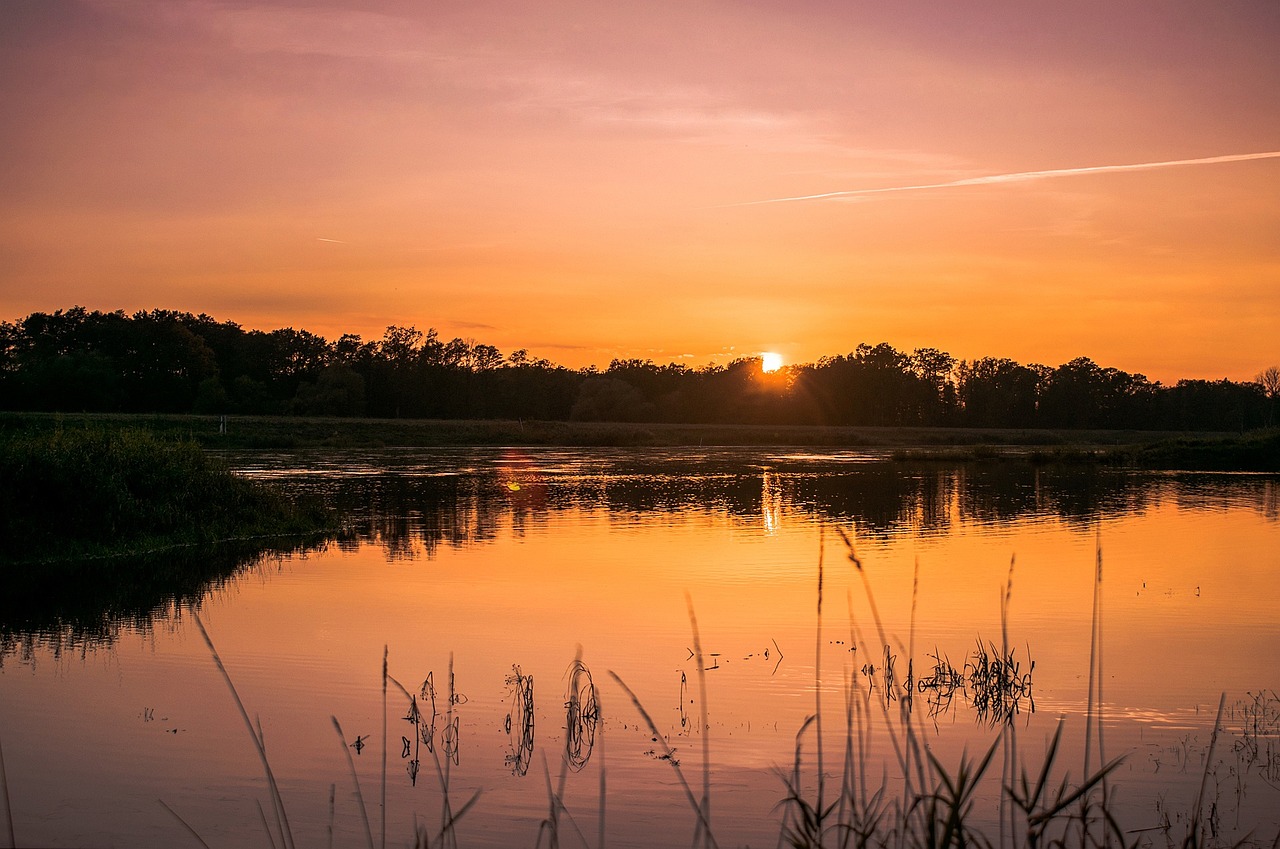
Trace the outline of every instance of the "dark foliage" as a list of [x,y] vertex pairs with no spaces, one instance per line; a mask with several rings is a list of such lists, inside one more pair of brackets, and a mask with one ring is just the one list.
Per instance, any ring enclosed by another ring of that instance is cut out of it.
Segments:
[[0,566],[16,561],[69,559],[78,557],[139,553],[158,548],[259,536],[314,533],[333,524],[325,510],[293,502],[275,491],[231,474],[193,442],[168,440],[143,431],[80,425],[37,430],[7,430],[0,435]]
[[1280,380],[1272,368],[1250,382],[1183,380],[1170,387],[1080,357],[1055,368],[988,357],[968,362],[929,347],[905,354],[886,343],[858,345],[850,352],[764,374],[754,357],[699,368],[634,359],[612,361],[607,369],[571,370],[519,350],[507,356],[493,346],[466,339],[441,340],[434,329],[391,326],[374,342],[347,333],[333,343],[301,329],[250,330],[203,315],[169,311],[101,313],[77,307],[0,323],[0,409],[15,411],[119,412],[290,415],[392,418],[618,421],[651,423],[1119,429],[1242,432],[1274,425]]

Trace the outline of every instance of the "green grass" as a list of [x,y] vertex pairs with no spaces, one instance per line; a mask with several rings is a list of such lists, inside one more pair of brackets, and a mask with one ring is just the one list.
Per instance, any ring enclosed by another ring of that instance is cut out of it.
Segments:
[[1047,441],[1042,445],[1003,443],[996,442],[965,446],[899,448],[892,451],[891,458],[899,462],[983,463],[1004,462],[1028,462],[1038,465],[1093,465],[1174,470],[1280,472],[1280,430],[1273,429],[1240,435],[1147,435],[1132,442],[1090,442],[1052,445]]
[[1136,464],[1153,468],[1174,468],[1204,470],[1257,471],[1280,472],[1280,429],[1270,429],[1228,439],[1215,440],[1188,436],[1143,445],[1133,452],[1132,459]]
[[193,415],[0,413],[0,434],[13,431],[45,431],[72,426],[143,430],[161,437],[192,441],[205,448],[246,449],[348,448],[540,445],[627,447],[791,446],[795,447],[885,449],[901,460],[961,462],[1023,459],[1043,463],[1103,462],[1165,468],[1280,469],[1280,438],[1275,431],[1247,435],[1103,430],[913,427],[853,427],[786,425],[719,425],[486,420],[390,419],[263,416],[203,416]]
[[334,518],[318,507],[298,504],[268,487],[237,477],[192,441],[133,428],[118,428],[103,423],[54,424],[49,427],[0,429],[0,570],[17,563],[52,562],[135,555],[178,546],[205,545],[218,541],[318,533],[334,528]]

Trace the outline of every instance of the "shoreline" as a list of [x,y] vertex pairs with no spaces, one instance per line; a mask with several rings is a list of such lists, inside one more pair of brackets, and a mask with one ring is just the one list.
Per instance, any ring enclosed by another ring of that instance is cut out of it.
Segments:
[[661,447],[770,447],[883,449],[899,462],[972,462],[1021,461],[1041,463],[1097,463],[1144,468],[1280,472],[1280,429],[1238,433],[1110,430],[1021,429],[869,426],[676,424],[670,423],[604,423],[503,420],[379,419],[368,418],[130,414],[0,413],[0,436],[13,432],[104,426],[145,430],[162,437],[189,439],[207,449],[257,450],[456,447],[461,446]]

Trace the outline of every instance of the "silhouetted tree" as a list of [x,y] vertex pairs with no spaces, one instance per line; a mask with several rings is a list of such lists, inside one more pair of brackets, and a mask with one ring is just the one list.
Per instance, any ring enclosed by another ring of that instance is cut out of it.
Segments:
[[958,403],[957,391],[953,377],[958,361],[948,353],[932,348],[915,349],[909,360],[909,369],[922,382],[918,390],[920,394],[921,420],[933,424],[954,424]]
[[957,369],[959,396],[965,424],[976,427],[1033,427],[1036,421],[1040,377],[1035,370],[1008,359],[987,357],[971,362],[961,362]]
[[654,410],[637,388],[617,378],[602,376],[588,378],[582,383],[577,399],[572,407],[570,418],[576,421],[594,421],[637,422],[646,420]]
[[1276,422],[1276,408],[1280,401],[1280,366],[1273,365],[1260,372],[1255,378],[1256,382],[1260,385],[1267,400],[1266,415],[1266,427],[1274,427]]
[[1172,429],[1215,431],[1241,431],[1266,425],[1268,401],[1261,383],[1237,383],[1227,380],[1210,381],[1209,380],[1181,380],[1162,397],[1162,405],[1165,411],[1161,419]]
[[592,367],[572,371],[518,349],[507,358],[494,346],[469,339],[440,340],[436,331],[390,325],[376,342],[346,333],[333,343],[302,329],[246,330],[236,323],[177,311],[99,312],[77,307],[0,322],[0,405],[3,409],[355,415],[426,417],[488,417],[730,423],[816,423],[852,425],[963,425],[997,427],[1104,427],[1227,430],[1274,426],[1280,395],[1280,368],[1266,369],[1252,382],[1185,380],[1170,388],[1081,357],[1054,368],[993,358],[958,363],[945,351],[920,347],[909,355],[884,342],[765,375],[758,357],[698,368],[643,359],[614,359],[604,372]]
[[335,364],[325,367],[314,382],[303,382],[299,384],[292,405],[292,411],[305,415],[346,416],[361,416],[365,410],[365,386],[363,377],[346,364]]
[[1144,375],[1127,373],[1113,368],[1101,368],[1089,358],[1079,357],[1054,369],[1043,383],[1040,400],[1040,418],[1043,425],[1051,427],[1080,428],[1107,428],[1148,427],[1153,417],[1158,386],[1150,383]]

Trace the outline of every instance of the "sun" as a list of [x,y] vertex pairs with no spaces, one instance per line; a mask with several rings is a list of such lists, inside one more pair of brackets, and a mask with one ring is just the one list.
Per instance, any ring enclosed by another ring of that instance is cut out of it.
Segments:
[[764,352],[760,355],[762,362],[762,371],[766,373],[774,372],[781,368],[783,364],[783,360],[781,354],[773,352]]

